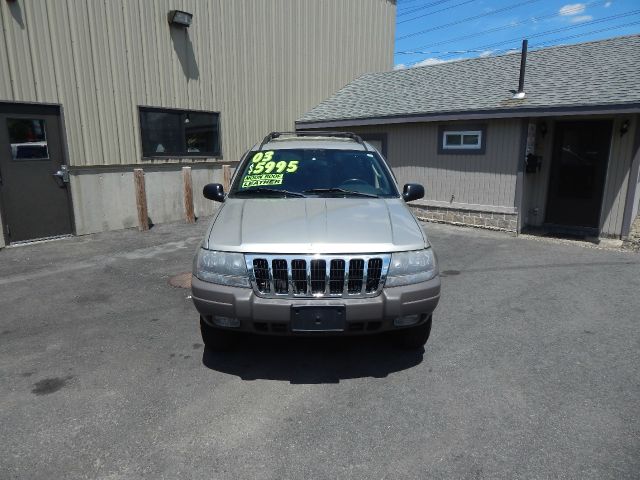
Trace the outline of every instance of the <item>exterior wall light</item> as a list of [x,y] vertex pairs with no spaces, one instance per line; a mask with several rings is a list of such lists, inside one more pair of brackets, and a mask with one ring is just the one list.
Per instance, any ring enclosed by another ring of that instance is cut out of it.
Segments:
[[546,136],[548,129],[546,122],[542,122],[539,126],[539,130],[540,132],[543,137]]
[[630,124],[629,120],[627,118],[622,124],[620,128],[620,135],[621,137],[628,132]]
[[178,26],[189,27],[192,22],[193,14],[186,12],[178,10],[171,10],[168,15],[168,20],[169,24]]

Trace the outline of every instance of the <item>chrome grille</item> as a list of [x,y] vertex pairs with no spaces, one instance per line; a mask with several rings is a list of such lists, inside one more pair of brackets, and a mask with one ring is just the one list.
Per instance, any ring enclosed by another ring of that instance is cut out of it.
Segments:
[[339,259],[333,259],[330,263],[329,290],[329,294],[342,294],[344,289],[345,271],[345,260]]
[[371,297],[380,294],[383,287],[390,261],[391,254],[349,255],[251,255],[245,255],[247,267],[250,273],[254,291],[258,296],[270,298],[337,298],[346,297],[350,298]]
[[[293,295],[303,295],[307,293],[307,283],[306,260],[292,260],[291,263],[293,290]],[[260,291],[262,293],[266,293],[261,290]]]
[[270,292],[269,272],[268,261],[265,259],[255,259],[252,264],[253,268],[256,285],[261,292],[268,293]]
[[379,285],[380,280],[382,271],[382,260],[379,258],[372,258],[374,259],[369,259],[368,263],[366,283],[366,292],[369,293],[377,290]]
[[347,290],[349,294],[361,292],[362,288],[364,272],[364,260],[360,259],[352,259],[349,263],[349,278],[347,284]]
[[310,270],[311,292],[313,294],[324,293],[325,289],[326,275],[326,260],[317,260],[315,259],[310,261]]
[[280,294],[288,293],[288,274],[287,261],[283,259],[274,259],[272,262],[272,273],[274,284],[274,289],[275,293]]

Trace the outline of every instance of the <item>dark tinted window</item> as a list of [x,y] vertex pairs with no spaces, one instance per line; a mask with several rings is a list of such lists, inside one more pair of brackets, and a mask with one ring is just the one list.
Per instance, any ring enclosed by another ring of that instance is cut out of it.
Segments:
[[337,191],[311,191],[338,189],[383,197],[396,197],[398,193],[387,168],[380,157],[373,152],[350,150],[340,150],[283,149],[255,152],[250,152],[232,189],[231,194],[248,194],[253,190],[264,188],[293,192],[310,196],[339,195]]
[[13,160],[30,159],[48,159],[48,152],[44,119],[23,119],[7,118],[7,125]]
[[189,156],[220,156],[219,124],[219,113],[214,113],[146,108],[140,108],[140,124],[144,157]]

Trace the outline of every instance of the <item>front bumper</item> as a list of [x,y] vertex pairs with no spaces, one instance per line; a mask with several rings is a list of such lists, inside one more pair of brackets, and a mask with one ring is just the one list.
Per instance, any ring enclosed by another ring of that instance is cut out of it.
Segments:
[[[401,316],[420,314],[420,321],[410,326],[418,325],[426,320],[435,309],[439,301],[441,284],[439,276],[422,283],[400,287],[384,288],[381,294],[375,297],[354,299],[339,298],[335,299],[269,299],[258,297],[252,289],[225,286],[201,281],[192,275],[192,298],[196,308],[205,322],[213,327],[222,328],[214,325],[212,319],[213,315],[236,318],[240,321],[240,326],[224,329],[263,334],[286,335],[309,335],[290,331],[291,307],[308,305],[319,306],[345,306],[346,328],[338,334],[342,335],[374,333],[402,328],[394,326],[394,319]],[[314,334],[327,334],[327,332],[314,332]]]

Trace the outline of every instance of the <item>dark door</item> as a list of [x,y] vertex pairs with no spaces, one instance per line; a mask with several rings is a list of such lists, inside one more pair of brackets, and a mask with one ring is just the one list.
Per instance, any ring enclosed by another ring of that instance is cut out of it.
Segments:
[[59,113],[57,107],[26,105],[0,104],[0,198],[5,235],[8,243],[18,241],[42,238],[72,233],[72,229],[68,191],[68,178],[64,175],[55,173],[65,170],[62,148]]
[[612,127],[612,121],[574,121],[570,122],[558,122],[555,127],[554,147],[550,175],[546,214],[546,223],[557,225],[598,229],[609,153]]

